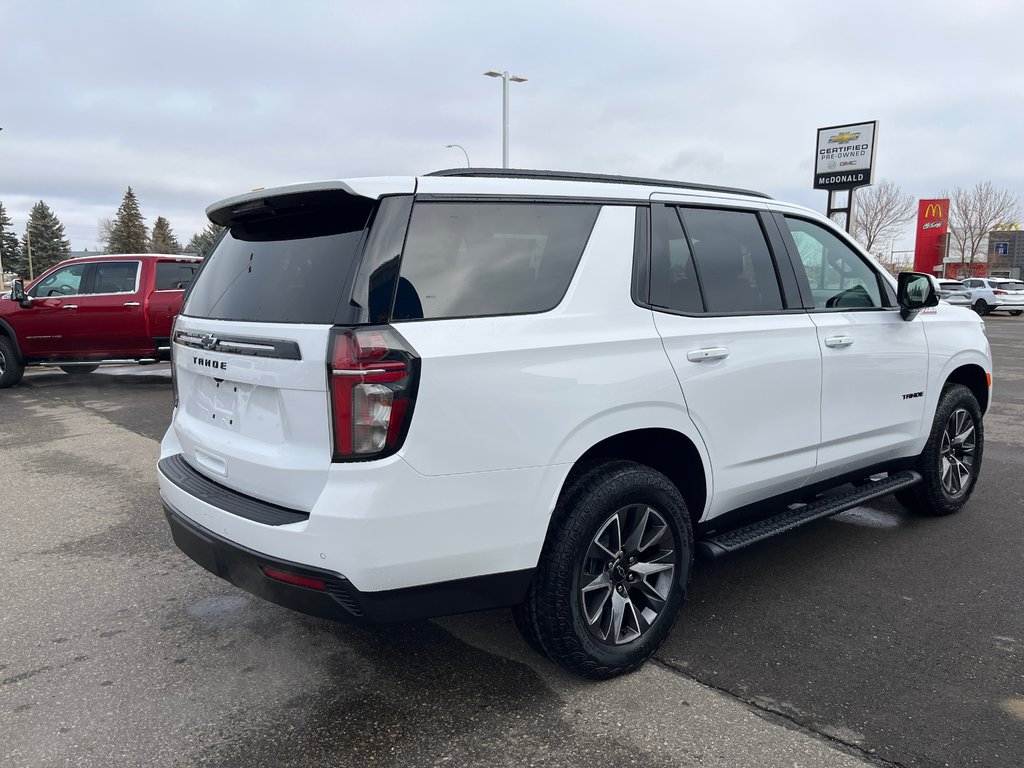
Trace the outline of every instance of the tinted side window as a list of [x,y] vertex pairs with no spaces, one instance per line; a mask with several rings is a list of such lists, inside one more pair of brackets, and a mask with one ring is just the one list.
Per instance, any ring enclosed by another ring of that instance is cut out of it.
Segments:
[[650,301],[652,305],[684,313],[703,313],[704,307],[697,275],[693,265],[692,255],[676,207],[653,205],[652,211],[651,267],[650,282]]
[[783,305],[778,280],[771,255],[757,215],[753,212],[704,208],[681,208],[680,212],[691,241],[707,312],[728,313],[762,311],[782,311]]
[[66,266],[49,275],[37,284],[28,292],[28,296],[45,298],[52,296],[76,295],[80,293],[82,280],[87,264],[82,263]]
[[158,262],[156,266],[155,285],[155,290],[181,290],[188,287],[199,267],[199,263],[181,262]]
[[877,274],[856,252],[826,228],[806,220],[786,216],[786,220],[796,245],[814,300],[814,307],[827,309],[876,308],[882,306]]
[[141,264],[137,262],[103,262],[96,265],[91,294],[101,294],[134,293],[137,289],[137,277]]
[[394,320],[451,318],[541,312],[554,308],[565,294],[587,242],[601,206],[595,205],[454,202],[450,203],[419,202],[414,207],[401,265],[393,315]]

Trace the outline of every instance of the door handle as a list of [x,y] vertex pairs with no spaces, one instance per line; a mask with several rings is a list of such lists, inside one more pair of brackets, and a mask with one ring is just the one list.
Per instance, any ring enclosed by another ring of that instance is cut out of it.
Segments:
[[854,338],[850,336],[834,336],[830,337],[827,337],[824,341],[825,346],[832,348],[839,348],[851,346],[854,342]]
[[139,302],[125,302],[123,306],[127,308],[132,308],[141,306]]
[[723,359],[729,356],[729,349],[722,347],[708,348],[689,351],[687,354],[687,360],[698,363],[706,361]]
[[74,310],[78,308],[78,305],[72,304],[66,304],[68,305],[63,305],[62,308],[66,310]]

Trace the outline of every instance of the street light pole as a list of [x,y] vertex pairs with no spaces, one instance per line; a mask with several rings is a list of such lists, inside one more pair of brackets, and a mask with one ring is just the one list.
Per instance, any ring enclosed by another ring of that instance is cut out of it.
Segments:
[[507,71],[498,72],[492,70],[484,73],[485,76],[502,78],[503,84],[503,168],[509,168],[509,82],[526,82],[527,78],[511,74]]
[[456,144],[447,144],[445,148],[457,148],[461,150],[465,156],[467,169],[472,166],[469,159],[468,153],[462,145]]

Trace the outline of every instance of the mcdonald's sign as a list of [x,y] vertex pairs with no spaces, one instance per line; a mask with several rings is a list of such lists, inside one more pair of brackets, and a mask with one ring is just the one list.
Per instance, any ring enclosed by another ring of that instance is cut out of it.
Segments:
[[936,269],[942,262],[945,240],[948,230],[948,221],[949,199],[928,199],[919,201],[918,223],[915,247],[914,270],[936,275]]

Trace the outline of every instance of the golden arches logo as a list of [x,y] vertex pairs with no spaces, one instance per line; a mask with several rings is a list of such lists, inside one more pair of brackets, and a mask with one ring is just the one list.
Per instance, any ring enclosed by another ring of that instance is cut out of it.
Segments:
[[924,216],[925,219],[934,218],[942,219],[943,213],[942,205],[938,203],[929,203],[925,209]]
[[1017,223],[1005,223],[1001,224],[998,224],[993,227],[992,231],[1000,231],[1004,232],[1015,231],[1020,231],[1020,225]]

